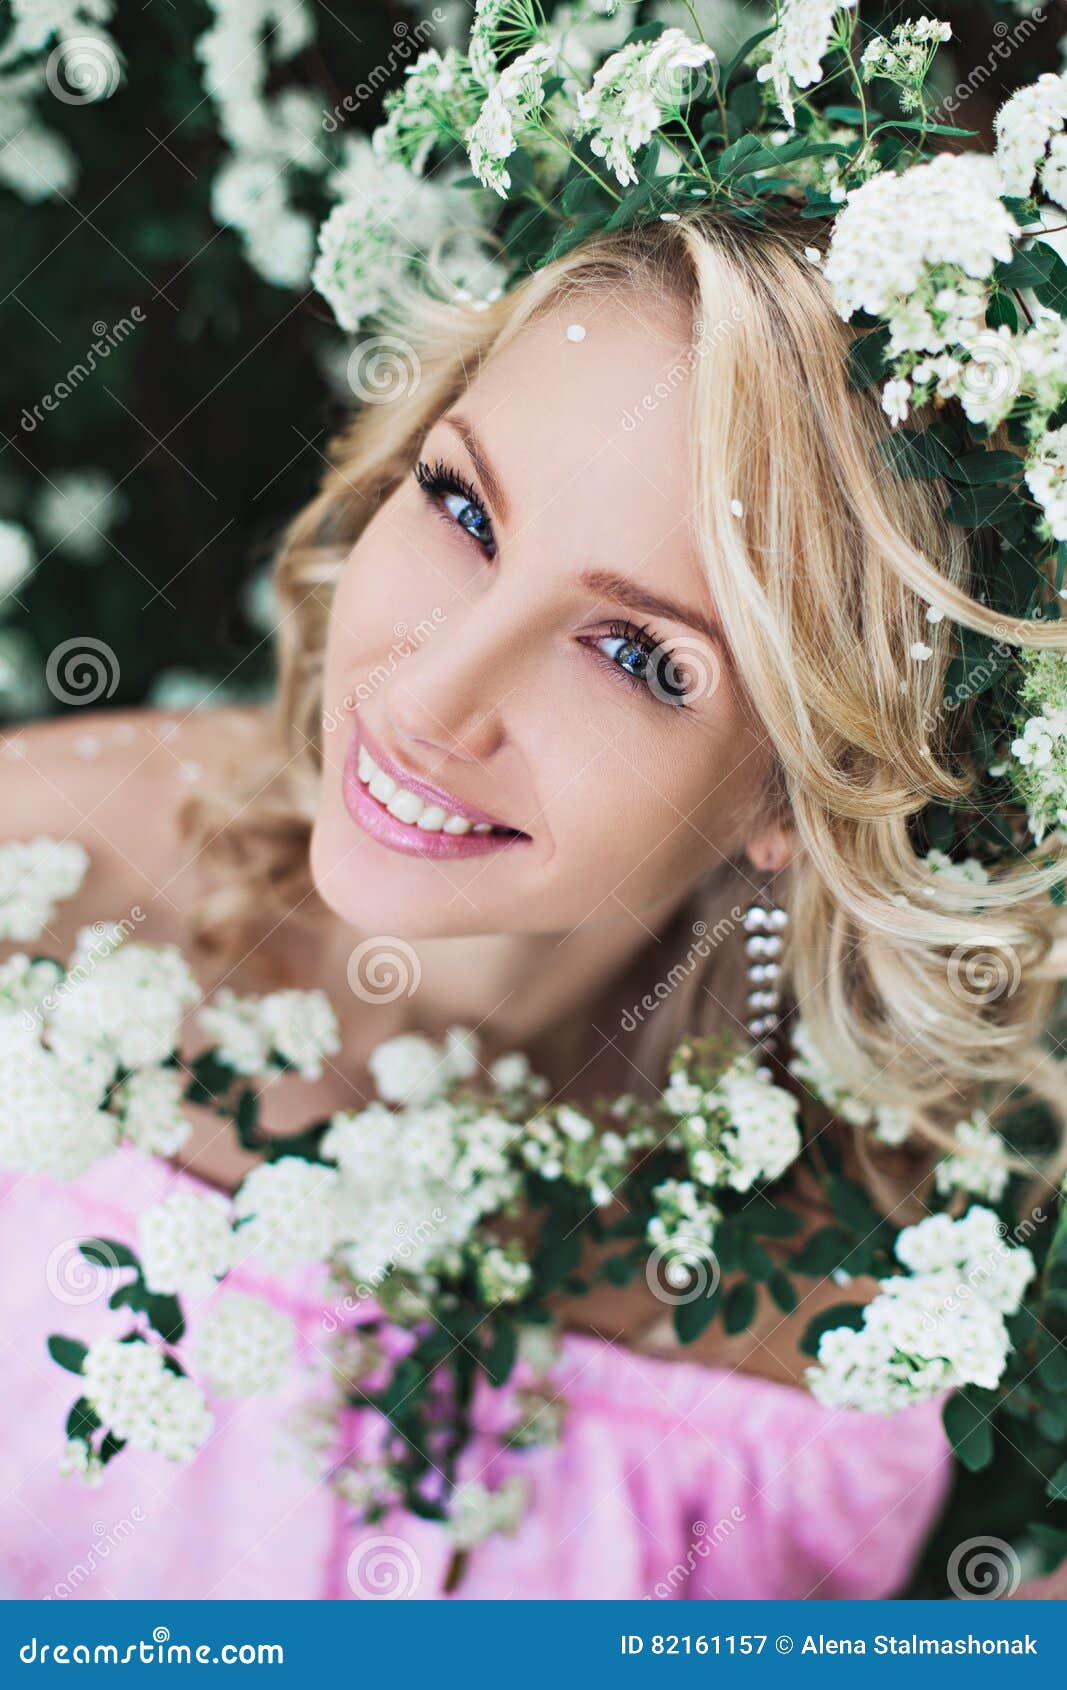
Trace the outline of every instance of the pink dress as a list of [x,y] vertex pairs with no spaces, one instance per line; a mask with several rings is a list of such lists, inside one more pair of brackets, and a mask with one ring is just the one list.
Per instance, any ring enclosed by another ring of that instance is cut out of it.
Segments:
[[[136,1245],[136,1213],[175,1189],[202,1190],[201,1181],[127,1148],[69,1186],[41,1178],[5,1176],[0,1184],[2,1279],[0,1498],[0,1597],[53,1598],[551,1598],[876,1598],[898,1592],[944,1499],[952,1463],[936,1402],[886,1418],[823,1408],[801,1389],[691,1362],[637,1356],[592,1337],[568,1335],[556,1378],[568,1408],[558,1444],[502,1453],[488,1433],[503,1417],[501,1394],[486,1388],[477,1405],[481,1438],[470,1447],[463,1472],[493,1488],[515,1473],[527,1484],[527,1510],[514,1536],[496,1536],[471,1550],[459,1584],[445,1590],[453,1549],[441,1526],[395,1510],[374,1527],[356,1526],[353,1508],[319,1477],[278,1454],[278,1418],[322,1389],[303,1368],[282,1397],[214,1401],[215,1434],[193,1464],[176,1467],[158,1455],[123,1450],[96,1489],[58,1473],[67,1411],[78,1394],[77,1379],[51,1362],[44,1343],[52,1331],[82,1339],[128,1330],[128,1314],[110,1311],[98,1276],[81,1276],[73,1241],[96,1234]],[[227,1283],[265,1296],[294,1316],[308,1358],[323,1345],[323,1306],[313,1285],[242,1269]],[[371,1433],[368,1411],[350,1411],[343,1433],[350,1449]]]

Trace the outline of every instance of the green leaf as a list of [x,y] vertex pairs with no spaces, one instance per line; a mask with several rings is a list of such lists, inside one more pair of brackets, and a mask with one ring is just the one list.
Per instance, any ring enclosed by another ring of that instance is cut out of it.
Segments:
[[1067,315],[1067,267],[1060,256],[1052,247],[1048,245],[1045,260],[1046,274],[1043,280],[1035,284],[1033,290],[1040,303],[1056,311],[1061,315]]
[[486,1375],[495,1387],[502,1387],[510,1376],[516,1360],[518,1347],[518,1333],[516,1325],[512,1322],[497,1321],[490,1343],[483,1352],[483,1365]]
[[713,1319],[718,1309],[721,1299],[721,1288],[717,1284],[714,1289],[675,1306],[673,1317],[674,1330],[680,1343],[685,1344],[691,1343],[701,1336]]
[[901,478],[932,480],[949,475],[953,465],[953,456],[950,450],[928,430],[914,430],[899,428],[881,438],[881,451],[887,463]]
[[822,1278],[839,1269],[852,1250],[851,1235],[839,1226],[825,1226],[812,1233],[795,1255],[790,1258],[789,1266],[792,1271],[813,1278]]
[[67,1438],[88,1441],[92,1434],[101,1427],[102,1422],[86,1397],[80,1397],[73,1405],[68,1415],[65,1429]]
[[82,1255],[93,1264],[106,1268],[132,1268],[140,1275],[140,1263],[135,1254],[126,1246],[115,1241],[95,1238],[83,1241],[79,1247]]
[[865,1305],[853,1303],[841,1303],[821,1312],[808,1323],[800,1342],[800,1348],[804,1354],[816,1356],[820,1339],[824,1332],[846,1327],[856,1330],[862,1328]]
[[743,1280],[732,1287],[725,1299],[723,1315],[724,1328],[728,1334],[735,1335],[747,1329],[755,1313],[757,1298],[756,1288],[749,1280]]
[[75,1374],[81,1374],[88,1351],[88,1347],[76,1340],[52,1334],[47,1341],[48,1350],[53,1360],[61,1367]]
[[106,1465],[111,1460],[125,1447],[126,1439],[118,1439],[109,1429],[100,1445],[98,1452],[98,1457],[102,1465]]
[[992,327],[1006,326],[1013,332],[1018,328],[1018,312],[1014,302],[1008,293],[998,290],[992,294],[987,307],[986,314],[987,323]]
[[796,1210],[764,1201],[758,1201],[734,1217],[736,1224],[763,1237],[786,1239],[794,1236],[803,1227],[803,1219]]
[[1050,1478],[1046,1487],[1046,1493],[1050,1499],[1057,1501],[1067,1500],[1067,1461],[1064,1461]]
[[953,463],[948,471],[949,478],[973,487],[982,485],[1015,481],[1022,475],[1023,467],[1021,460],[1014,454],[1006,451],[978,449],[964,454]]
[[638,1258],[631,1254],[620,1254],[610,1258],[601,1266],[602,1277],[617,1287],[622,1287],[630,1283],[638,1272],[640,1264]]
[[750,1278],[760,1281],[769,1280],[777,1270],[776,1263],[767,1250],[750,1235],[741,1233],[738,1240],[738,1254],[741,1267]]
[[944,1426],[957,1458],[968,1471],[975,1472],[987,1466],[993,1458],[993,1429],[988,1415],[980,1403],[967,1391],[961,1391],[952,1396],[945,1406],[942,1417]]
[[184,1335],[185,1325],[181,1307],[176,1297],[168,1295],[147,1293],[144,1302],[144,1311],[151,1325],[167,1343],[178,1343]]
[[234,1071],[225,1063],[220,1060],[214,1050],[209,1050],[194,1060],[190,1066],[192,1078],[184,1094],[186,1101],[197,1103],[206,1102],[228,1090],[234,1079]]
[[742,66],[757,45],[775,32],[775,25],[771,25],[750,36],[740,47],[721,74],[720,85],[721,92],[725,94],[733,77]]
[[995,273],[996,281],[1001,288],[1016,289],[1036,288],[1046,279],[1052,268],[1048,258],[1054,255],[1051,248],[1039,243],[1025,249],[1017,248],[1009,261],[996,267]]
[[777,1306],[786,1314],[792,1314],[798,1306],[798,1300],[795,1288],[788,1274],[778,1269],[768,1280],[768,1288]]
[[253,1150],[259,1148],[260,1141],[258,1128],[259,1106],[257,1094],[250,1088],[246,1087],[240,1093],[234,1115],[234,1125],[237,1137],[242,1148]]
[[850,345],[848,357],[850,385],[855,389],[866,389],[883,379],[886,374],[886,355],[889,339],[888,326],[864,334]]
[[1015,496],[1012,489],[996,486],[969,487],[956,494],[945,507],[943,514],[948,522],[967,528],[976,528],[996,525],[998,519],[1007,515],[1014,508]]

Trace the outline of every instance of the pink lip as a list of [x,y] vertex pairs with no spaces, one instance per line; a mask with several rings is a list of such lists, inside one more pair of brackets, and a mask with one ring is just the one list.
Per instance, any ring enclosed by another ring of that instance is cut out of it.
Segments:
[[412,775],[390,758],[357,722],[346,755],[343,776],[343,796],[347,810],[360,827],[373,838],[399,853],[437,859],[467,857],[487,854],[530,841],[524,833],[455,835],[428,832],[397,820],[370,792],[358,776],[358,757],[361,741],[378,767],[404,788],[426,801],[472,822],[505,827],[497,818]]

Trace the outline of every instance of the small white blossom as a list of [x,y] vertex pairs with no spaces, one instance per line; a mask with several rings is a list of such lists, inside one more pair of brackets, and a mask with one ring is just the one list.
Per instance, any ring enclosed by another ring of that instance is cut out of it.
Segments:
[[114,1118],[95,1107],[100,1092],[86,1085],[79,1072],[69,1072],[54,1053],[41,1047],[35,1026],[21,1015],[0,1014],[0,1165],[13,1170],[47,1174],[62,1181],[76,1178],[116,1147],[117,1125]]
[[199,1299],[209,1294],[216,1282],[230,1269],[235,1255],[228,1200],[220,1193],[178,1192],[147,1209],[139,1218],[138,1228],[141,1262],[145,1283],[151,1291],[163,1294],[185,1293]]
[[88,870],[89,858],[83,847],[72,841],[58,841],[43,837],[30,841],[19,841],[0,845],[0,941],[8,939],[24,942],[37,939],[54,917],[56,903],[76,895]]
[[172,945],[151,946],[123,941],[120,932],[100,925],[80,932],[70,972],[49,1019],[50,1046],[69,1067],[81,1061],[98,1061],[103,1067],[134,1069],[164,1062],[177,1049],[184,1009],[199,999],[199,988],[178,948]]
[[1057,541],[1067,541],[1067,424],[1046,433],[1040,440],[1027,462],[1025,477],[1028,487],[1043,511],[1049,535]]
[[995,125],[997,141],[995,157],[1002,176],[1004,193],[1015,198],[1027,198],[1031,192],[1035,174],[1052,137],[1062,132],[1067,115],[1067,75],[1047,73],[1013,93],[996,114]]
[[35,566],[35,553],[32,540],[26,530],[19,525],[8,521],[0,521],[0,605],[28,579]]
[[338,1178],[336,1170],[287,1155],[277,1161],[257,1167],[244,1180],[234,1196],[234,1214],[243,1224],[238,1228],[236,1249],[240,1255],[252,1252],[266,1265],[283,1274],[303,1263],[327,1261],[335,1245],[338,1232],[332,1202]]
[[113,1106],[120,1121],[122,1136],[148,1153],[165,1157],[172,1156],[188,1141],[193,1125],[181,1106],[184,1083],[182,1073],[176,1068],[151,1067],[134,1071],[116,1091]]
[[846,1085],[832,1068],[816,1045],[809,1026],[802,1018],[797,1017],[791,1030],[793,1052],[788,1065],[790,1072],[839,1118],[853,1125],[871,1128],[876,1139],[890,1146],[897,1146],[909,1138],[910,1126],[908,1112],[900,1106],[867,1102]]
[[758,80],[773,82],[776,99],[790,126],[795,123],[794,89],[805,89],[819,82],[823,75],[822,63],[833,38],[836,15],[843,8],[855,6],[857,0],[779,0],[777,28],[770,42],[770,60],[757,71]]
[[175,1462],[189,1462],[207,1440],[213,1428],[213,1418],[200,1388],[191,1380],[174,1373],[165,1364],[162,1351],[140,1340],[124,1343],[107,1336],[90,1346],[83,1365],[83,1393],[109,1431],[135,1448],[154,1451]]
[[592,152],[603,158],[623,187],[639,180],[632,161],[637,150],[646,145],[667,117],[686,105],[688,96],[688,71],[697,70],[715,59],[714,51],[704,42],[694,43],[681,29],[668,28],[653,42],[632,42],[611,55],[595,73],[591,87],[579,93],[577,134],[588,136]]
[[948,1195],[957,1190],[967,1191],[976,1196],[996,1201],[1004,1191],[1009,1175],[1003,1140],[983,1111],[977,1111],[968,1118],[957,1123],[954,1129],[956,1150],[939,1161],[935,1171],[935,1181],[938,1191]]
[[544,79],[555,67],[555,48],[541,41],[509,63],[490,87],[487,99],[465,138],[472,170],[482,183],[506,199],[512,178],[503,164],[518,145],[517,132],[533,120],[544,100]]
[[457,1549],[470,1549],[497,1533],[514,1534],[524,1513],[526,1502],[526,1489],[520,1478],[512,1477],[492,1493],[478,1481],[470,1481],[457,1488],[452,1500],[448,1525],[449,1536]]
[[201,1320],[191,1346],[192,1364],[219,1396],[240,1397],[275,1391],[284,1380],[294,1357],[295,1329],[289,1317],[259,1296],[238,1292],[225,1293]]
[[35,503],[34,514],[38,528],[50,547],[61,548],[80,561],[90,561],[107,550],[107,535],[122,519],[128,507],[126,499],[109,476],[101,470],[90,469],[56,474],[42,490]]

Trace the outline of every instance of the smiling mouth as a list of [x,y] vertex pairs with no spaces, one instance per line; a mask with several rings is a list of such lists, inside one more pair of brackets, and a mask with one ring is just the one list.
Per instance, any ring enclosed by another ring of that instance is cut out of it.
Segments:
[[412,776],[410,786],[405,781],[406,772],[375,747],[375,753],[370,750],[365,732],[357,727],[347,755],[344,776],[344,798],[350,813],[363,829],[382,843],[402,853],[440,858],[476,855],[529,841],[529,835],[488,818],[485,814]]

